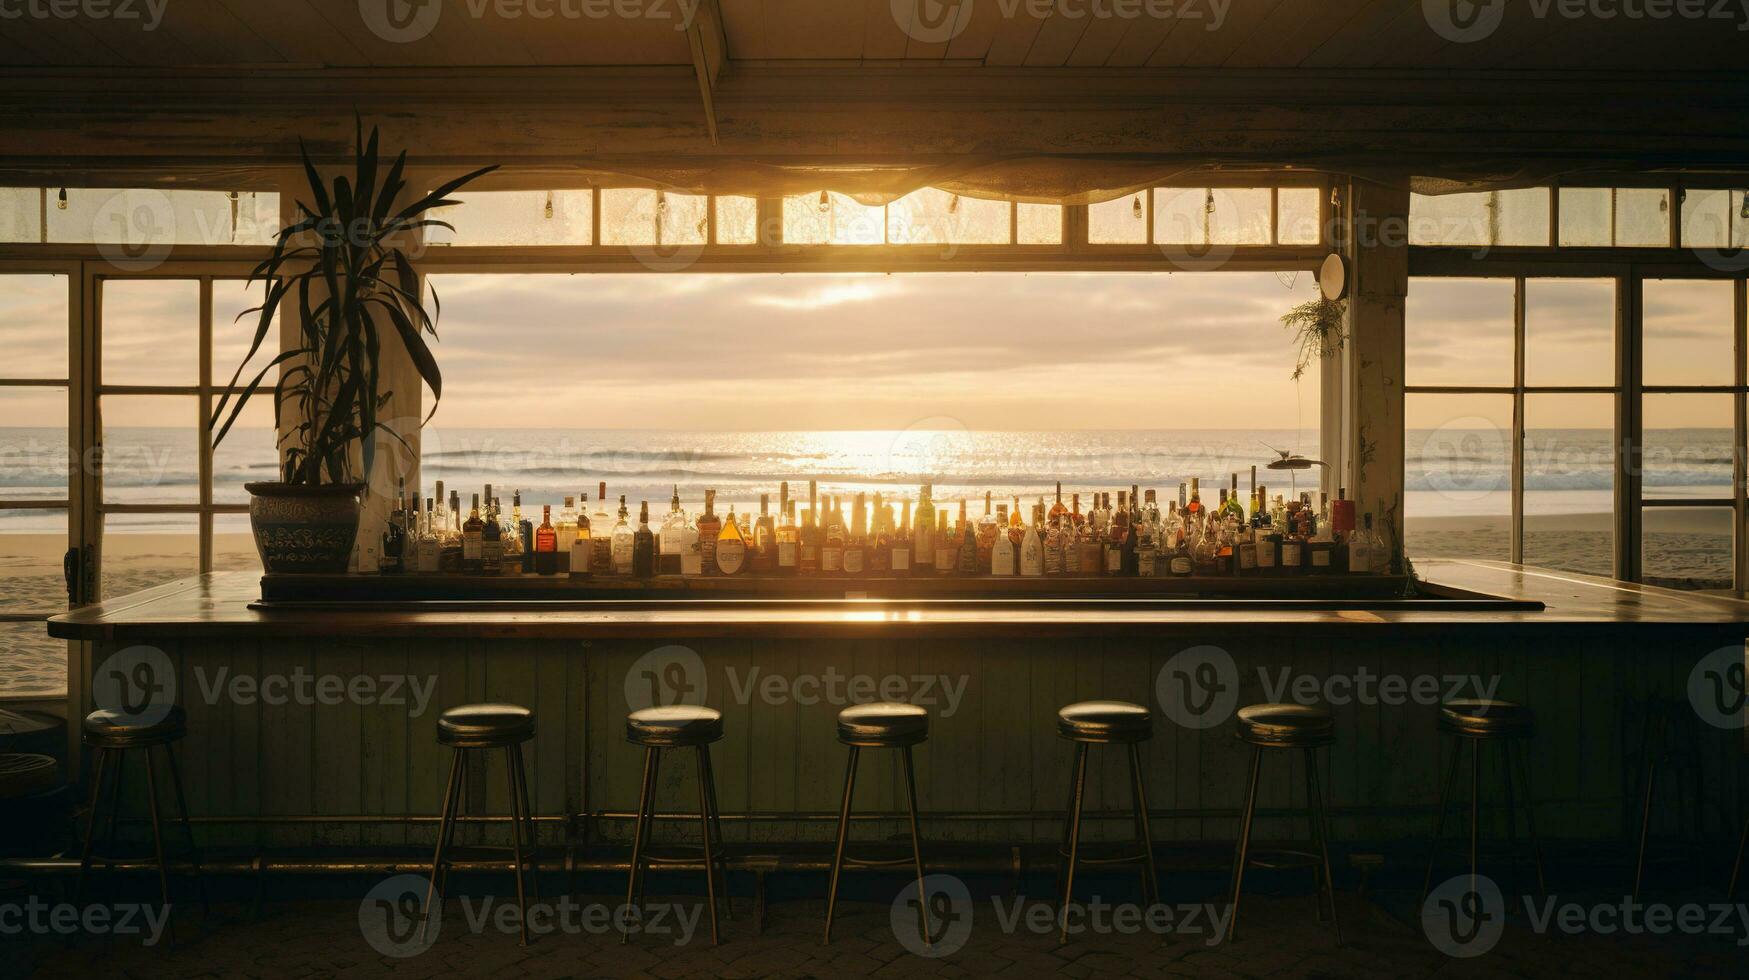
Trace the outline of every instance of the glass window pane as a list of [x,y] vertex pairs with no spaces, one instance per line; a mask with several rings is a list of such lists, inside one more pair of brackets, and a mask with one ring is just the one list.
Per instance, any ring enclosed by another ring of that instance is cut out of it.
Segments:
[[42,241],[42,223],[43,191],[39,188],[0,187],[0,242],[17,243],[37,243]]
[[244,571],[259,572],[262,567],[258,551],[256,547],[247,514],[215,514],[213,536],[213,571]]
[[1145,195],[1139,192],[1113,200],[1094,204],[1088,206],[1088,241],[1092,244],[1147,244],[1147,221]]
[[1493,195],[1485,192],[1469,193],[1429,195],[1412,194],[1410,213],[1410,244],[1441,246],[1493,244],[1493,217],[1490,206]]
[[885,208],[880,205],[863,205],[851,197],[833,192],[787,196],[784,200],[784,242],[795,244],[877,245],[885,243]]
[[[68,496],[70,461],[68,446],[68,393],[66,388],[32,387],[0,387],[0,462],[0,500],[65,500]],[[5,527],[12,512],[0,510],[0,527]]]
[[660,192],[657,197],[656,208],[658,220],[657,234],[661,245],[701,245],[707,243],[709,231],[709,196]]
[[464,191],[459,204],[440,209],[431,215],[432,219],[449,222],[454,230],[437,227],[425,229],[430,244],[489,246],[531,245],[588,245],[592,243],[593,194],[590,189],[568,190],[494,191]]
[[718,244],[756,244],[758,240],[757,229],[757,199],[752,197],[722,196],[715,198],[716,218],[716,239]]
[[1511,386],[1514,380],[1514,280],[1508,279],[1412,278],[1406,304],[1406,382],[1411,385]]
[[656,243],[657,193],[654,189],[632,188],[610,188],[601,190],[601,244],[618,246],[651,245]]
[[1682,589],[1732,589],[1732,511],[1727,507],[1700,508],[1645,508],[1642,515],[1642,580],[1649,584]]
[[1255,245],[1270,243],[1271,231],[1270,227],[1271,213],[1270,192],[1268,188],[1213,188],[1211,196],[1214,205],[1209,222],[1210,242],[1216,244]]
[[1440,556],[1506,560],[1510,557],[1509,522],[1511,509],[1510,468],[1512,401],[1510,395],[1462,395],[1410,394],[1406,396],[1404,525],[1406,548],[1412,558]]
[[[254,355],[243,363],[259,323],[260,312],[257,308],[264,302],[266,291],[262,283],[251,284],[248,280],[225,279],[212,282],[213,307],[211,380],[215,386],[227,386],[242,367],[236,384],[243,385],[254,379],[279,353],[279,320],[276,315],[274,324]],[[270,387],[277,377],[277,371],[266,374],[262,384]]]
[[280,199],[278,193],[245,191],[238,194],[236,202],[236,215],[234,240],[236,244],[273,244],[281,226],[279,218]]
[[953,194],[934,188],[924,188],[891,203],[887,209],[887,241],[892,244],[1008,244],[1010,240],[1010,218],[1011,206],[1008,202],[976,199]]
[[1166,244],[1204,245],[1208,243],[1210,215],[1210,191],[1206,188],[1163,187],[1154,189],[1154,242]]
[[1320,211],[1321,191],[1317,188],[1280,188],[1277,193],[1278,244],[1286,245],[1317,244],[1322,241],[1320,230]]
[[199,572],[199,553],[198,518],[191,514],[107,514],[104,520],[104,533],[101,552],[101,587],[103,599],[113,599],[195,574]]
[[1037,244],[1050,245],[1061,244],[1063,215],[1061,205],[1018,203],[1016,215],[1016,230],[1017,244]]
[[1526,396],[1524,462],[1525,564],[1605,576],[1613,575],[1614,447],[1614,395],[1532,394]]
[[1644,346],[1643,382],[1654,385],[1717,385],[1734,383],[1733,353],[1734,289],[1730,281],[1692,280],[1644,280],[1643,285]]
[[1562,246],[1609,246],[1612,240],[1612,194],[1610,188],[1561,188],[1559,201],[1560,215],[1560,232],[1558,244]]
[[249,496],[242,486],[247,482],[278,480],[278,456],[275,431],[273,427],[273,405],[271,392],[264,392],[250,399],[223,440],[214,446],[212,463],[213,485],[212,500],[216,503],[249,503]]
[[200,320],[199,284],[196,280],[176,279],[137,280],[111,279],[101,281],[102,382],[108,385],[167,385],[196,386],[199,382],[199,342]]
[[1644,498],[1730,498],[1732,482],[1733,447],[1732,396],[1717,394],[1648,394],[1643,396],[1643,459],[1642,494]]
[[[65,509],[0,510],[0,612],[18,614],[59,612],[66,607],[66,592],[62,561],[68,546],[67,528],[68,518]],[[0,682],[0,691],[6,690],[4,683]],[[0,666],[5,662],[0,653]]]
[[1612,386],[1615,378],[1615,292],[1613,280],[1531,279],[1526,281],[1525,315],[1526,321],[1526,384],[1533,386],[1568,385]]
[[68,188],[65,208],[59,207],[58,191],[52,191],[48,212],[47,241],[55,242],[117,244],[135,248],[165,244],[216,245],[233,243],[235,232],[230,196],[225,191],[164,190],[152,188]]
[[1731,244],[1731,206],[1734,196],[1729,190],[1687,189],[1681,192],[1682,208],[1682,246],[1686,248],[1724,248]]
[[1546,246],[1550,244],[1550,189],[1545,187],[1499,191],[1494,194],[1496,213],[1495,238],[1494,244],[1506,246]]
[[64,694],[67,686],[66,641],[50,638],[43,623],[0,624],[0,694],[15,696],[32,696]]
[[102,466],[103,500],[107,503],[197,503],[199,499],[198,438],[198,400],[193,396],[104,396],[99,400],[102,419]]
[[0,276],[0,344],[6,351],[5,363],[0,366],[0,377],[43,379],[69,379],[68,277],[61,275],[20,274]]
[[1616,188],[1615,193],[1615,244],[1621,246],[1667,247],[1670,242],[1670,220],[1669,191],[1661,188]]

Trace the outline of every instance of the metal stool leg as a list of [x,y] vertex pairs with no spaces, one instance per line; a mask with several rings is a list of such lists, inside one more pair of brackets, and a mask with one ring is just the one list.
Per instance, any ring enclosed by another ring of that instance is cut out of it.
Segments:
[[1746,820],[1740,837],[1739,844],[1728,889],[1727,900],[1734,900],[1736,895],[1743,865],[1746,847],[1749,847],[1749,820]]
[[1065,797],[1065,812],[1059,846],[1053,885],[1054,895],[1060,899],[1064,892],[1064,872],[1066,868],[1066,856],[1068,852],[1070,835],[1073,823],[1071,816],[1073,811],[1078,770],[1074,760],[1071,760],[1067,793]]
[[110,751],[99,747],[96,751],[95,771],[92,789],[90,811],[82,851],[81,862],[76,880],[72,904],[77,908],[81,903],[84,883],[92,861],[93,847],[103,796],[103,782],[106,774]]
[[189,848],[189,858],[200,893],[204,916],[211,917],[210,903],[200,863],[199,852],[194,837],[188,815],[184,792],[173,744],[166,744],[164,748],[168,761],[170,774],[178,809],[179,816]]
[[456,816],[465,749],[453,749],[452,763],[445,791],[427,894],[421,913],[421,921],[418,935],[422,939],[433,910],[434,897],[438,895],[437,886],[444,859],[447,841]]
[[1547,891],[1542,854],[1534,820],[1534,806],[1530,791],[1530,784],[1520,746],[1514,744],[1514,739],[1508,739],[1505,743],[1508,765],[1518,773],[1523,799],[1523,808],[1528,834],[1532,848],[1538,892],[1539,896],[1547,896]]
[[852,745],[849,750],[844,790],[837,835],[837,839],[829,882],[828,902],[823,943],[830,944],[836,902],[846,847],[848,826],[860,748]]
[[519,751],[519,746],[506,746],[506,781],[512,809],[512,844],[518,908],[520,935],[520,946],[528,945],[528,918],[523,873],[522,845],[524,833],[516,767],[516,755]]
[[1328,900],[1332,926],[1335,932],[1338,946],[1344,945],[1334,890],[1333,871],[1329,856],[1330,823],[1315,749],[1306,749],[1306,762],[1309,779],[1309,806],[1313,808],[1325,896]]
[[1471,768],[1470,779],[1470,837],[1469,856],[1470,878],[1469,888],[1472,892],[1476,891],[1479,868],[1479,850],[1480,740],[1472,738],[1467,740],[1470,745]]
[[1430,892],[1440,842],[1443,836],[1450,800],[1454,794],[1462,755],[1463,741],[1456,739],[1447,777],[1439,798],[1438,811],[1435,832],[1430,845],[1422,895],[1423,903]]
[[127,749],[113,749],[115,772],[110,796],[103,854],[106,872],[113,872],[116,852],[116,839],[120,806],[124,791]]
[[720,811],[714,781],[714,774],[708,744],[699,747],[700,751],[701,777],[704,781],[708,796],[710,815],[711,830],[714,834],[717,851],[717,872],[721,877],[721,888],[725,910],[725,918],[729,921],[733,921],[733,900],[728,887],[726,860],[726,851],[722,829]]
[[1232,880],[1232,898],[1226,941],[1231,942],[1235,937],[1244,875],[1248,859],[1248,849],[1253,822],[1262,753],[1262,748],[1254,747],[1244,806]]
[[1160,902],[1150,823],[1150,814],[1139,756],[1139,747],[1133,743],[1128,748],[1129,761],[1135,808],[1146,877],[1145,881],[1144,898],[1152,906]]
[[1645,867],[1660,758],[1665,733],[1663,719],[1656,721],[1649,715],[1646,723],[1642,749],[1646,754],[1645,774],[1641,804],[1641,819],[1632,896],[1637,901],[1641,892]]
[[927,916],[928,898],[924,883],[924,871],[921,853],[917,796],[911,746],[905,746],[902,751],[903,765],[907,788],[910,830],[913,849],[913,856],[918,888],[918,908],[922,941],[926,948],[933,946]]
[[700,827],[703,845],[712,945],[719,945],[717,909],[716,856],[713,846],[713,833],[711,817],[710,791],[707,776],[707,765],[704,760],[704,746],[697,746],[699,809]]
[[[160,882],[162,900],[167,918],[170,916],[172,907],[168,871],[163,845],[159,807],[159,798],[156,761],[148,746],[144,753],[146,757],[148,781],[149,810],[151,821],[154,853],[156,860]],[[174,944],[173,925],[169,934],[172,944]]]
[[1509,868],[1512,886],[1515,893],[1522,894],[1519,871],[1520,861],[1517,833],[1517,811],[1513,773],[1510,763],[1510,741],[1502,744],[1500,760],[1504,793]]
[[646,837],[646,823],[654,821],[648,814],[656,776],[656,757],[659,750],[653,747],[646,747],[645,762],[629,870],[625,905],[621,913],[621,943],[629,941],[630,917],[633,906],[634,896],[638,896],[639,874]]
[[1089,746],[1081,742],[1077,747],[1074,789],[1069,820],[1069,838],[1063,889],[1060,899],[1058,913],[1060,926],[1059,944],[1067,943],[1068,909],[1072,893],[1084,800],[1086,769]]
[[521,745],[511,749],[511,757],[514,765],[517,793],[517,798],[521,806],[521,820],[525,826],[529,845],[528,863],[530,868],[530,890],[536,901],[540,901],[540,869],[538,861],[538,842],[537,827],[532,812],[526,773],[526,765]]

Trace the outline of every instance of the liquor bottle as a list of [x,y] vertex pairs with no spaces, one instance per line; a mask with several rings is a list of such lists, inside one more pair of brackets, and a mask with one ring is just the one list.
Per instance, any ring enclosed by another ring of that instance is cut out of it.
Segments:
[[915,514],[915,530],[913,536],[913,561],[917,574],[924,575],[932,573],[934,569],[934,538],[936,525],[935,512],[931,497],[933,488],[928,484],[924,484],[920,489],[920,497]]
[[449,521],[445,506],[444,481],[438,479],[435,483],[435,503],[436,507],[435,516],[435,526],[441,538],[443,532],[449,525]]
[[1180,508],[1187,513],[1189,519],[1193,521],[1200,520],[1204,508],[1200,500],[1200,481],[1198,477],[1190,477],[1189,482],[1189,497],[1187,502]]
[[967,515],[967,502],[962,499],[959,506],[959,527],[958,531],[959,543],[956,570],[960,575],[977,575],[980,570],[977,532]]
[[1302,574],[1304,569],[1305,549],[1306,542],[1299,529],[1290,518],[1287,530],[1285,530],[1280,549],[1280,569],[1283,574],[1292,575]]
[[418,545],[418,554],[417,571],[424,573],[434,573],[440,571],[440,540],[435,519],[433,499],[428,496],[425,500],[424,512]]
[[[781,522],[776,529],[776,549],[777,555],[776,570],[779,575],[790,576],[797,574],[799,566],[800,538],[799,531],[795,523],[794,502],[785,499],[782,506]],[[787,499],[787,483],[784,483],[782,495]]]
[[[1157,577],[1157,571],[1159,526],[1156,520],[1149,520],[1144,509],[1142,520],[1137,523],[1134,548],[1134,574],[1140,577]],[[1152,490],[1148,505],[1152,506]]]
[[871,522],[865,553],[865,572],[872,576],[885,576],[890,574],[892,527],[891,507],[884,504],[880,493],[875,492],[870,513]]
[[1074,535],[1072,514],[1066,508],[1059,518],[1049,523],[1045,537],[1046,576],[1061,576],[1073,574],[1074,570],[1072,564],[1075,559],[1073,545]]
[[1326,575],[1336,571],[1336,545],[1329,521],[1322,519],[1322,510],[1317,518],[1307,518],[1313,521],[1313,530],[1307,545],[1307,573],[1314,575]]
[[1171,547],[1170,556],[1166,564],[1168,574],[1177,578],[1189,577],[1194,572],[1194,563],[1182,525],[1180,523],[1178,527],[1171,535]]
[[1055,491],[1055,501],[1050,510],[1048,517],[1053,524],[1059,521],[1068,513],[1068,508],[1064,505],[1061,481],[1057,481]]
[[749,570],[754,573],[768,575],[775,573],[777,560],[776,526],[769,510],[769,494],[763,492],[760,496],[760,514],[753,527],[752,547],[749,557]]
[[617,517],[610,539],[610,550],[612,574],[622,576],[631,575],[633,570],[634,546],[635,533],[629,522],[629,516],[625,495],[619,497],[619,505]]
[[394,510],[384,527],[379,555],[378,572],[386,574],[397,574],[403,571],[403,557],[408,519],[405,503],[405,488],[403,479],[399,481]]
[[1227,511],[1241,524],[1245,522],[1246,515],[1238,493],[1238,486],[1239,478],[1237,473],[1232,473],[1231,478],[1230,490],[1227,500]]
[[520,544],[519,550],[522,574],[530,574],[534,572],[534,543],[533,538],[534,528],[533,523],[522,517],[520,489],[513,491],[513,506],[512,517]]
[[1256,575],[1259,571],[1258,555],[1259,550],[1254,529],[1245,524],[1237,524],[1235,530],[1237,540],[1235,561],[1237,573],[1242,576]]
[[811,507],[804,511],[801,525],[798,536],[798,575],[811,577],[820,574],[820,563],[823,540],[823,533],[817,521],[814,509]]
[[682,555],[685,549],[684,540],[687,521],[685,513],[681,507],[678,486],[674,485],[672,494],[670,510],[664,519],[658,538],[658,575],[681,575]]
[[536,573],[542,575],[551,575],[557,572],[557,559],[556,550],[557,544],[556,531],[551,521],[551,505],[543,505],[543,519],[534,532],[534,568]]
[[576,536],[578,512],[576,508],[576,497],[567,494],[563,498],[563,505],[554,524],[557,538],[557,549],[559,556],[559,570],[561,574],[568,571],[572,546]]
[[730,510],[718,534],[714,555],[719,573],[726,576],[739,574],[746,566],[747,550],[746,536],[737,520],[732,504]]
[[641,501],[638,528],[633,534],[632,555],[632,576],[639,578],[649,578],[655,573],[655,553],[656,545],[655,536],[649,524],[649,509],[647,501]]
[[699,518],[696,525],[700,554],[701,574],[710,576],[719,574],[716,559],[716,549],[723,526],[723,521],[714,512],[715,490],[706,489],[705,494],[704,512]]
[[846,534],[842,522],[842,518],[837,506],[829,500],[826,518],[826,526],[821,551],[821,575],[836,576],[842,574]]
[[605,481],[599,481],[596,508],[591,517],[593,549],[591,559],[591,568],[593,572],[601,574],[611,574],[613,569],[611,532],[614,526],[613,518],[607,509],[609,502],[607,495]]
[[1104,549],[1104,574],[1112,576],[1127,574],[1126,555],[1134,550],[1129,540],[1129,518],[1127,510],[1127,503],[1124,491],[1118,491],[1119,503],[1117,508],[1111,512],[1107,537]]
[[688,520],[681,536],[680,575],[693,577],[704,574],[700,536],[697,526]]
[[992,495],[990,491],[986,491],[984,505],[984,514],[979,520],[977,530],[979,569],[986,569],[990,567],[992,549],[997,531],[996,519],[992,511]]
[[[1350,574],[1372,575],[1375,540],[1372,530],[1372,513],[1367,513],[1364,517],[1364,526],[1351,534],[1348,541],[1347,570]],[[1339,495],[1339,501],[1343,498]]]
[[462,540],[461,571],[466,574],[480,574],[482,567],[482,543],[484,523],[480,512],[479,495],[474,493],[469,516],[463,525]]
[[572,578],[588,577],[592,574],[593,552],[594,548],[592,524],[589,517],[588,496],[583,494],[578,511],[577,527],[571,544],[568,571]]
[[1025,529],[1019,551],[1019,573],[1023,576],[1042,576],[1045,571],[1044,543],[1037,531],[1045,516],[1045,511],[1042,499],[1035,508],[1032,522]]
[[1099,510],[1097,494],[1092,494],[1090,501],[1090,507],[1083,520],[1077,534],[1077,562],[1078,574],[1085,576],[1095,576],[1102,575],[1104,570],[1103,548],[1104,540],[1098,525]]
[[1010,576],[1016,573],[1016,553],[1013,541],[1007,532],[1008,516],[1006,512],[1006,505],[998,505],[997,516],[998,531],[992,541],[990,574],[994,576]]
[[932,538],[933,546],[933,572],[938,575],[952,575],[957,567],[958,542],[956,538],[950,535],[948,523],[948,514],[945,507],[937,511],[937,528]]
[[503,547],[502,528],[497,510],[488,490],[488,511],[482,531],[481,544],[481,573],[490,576],[501,575],[503,559]]
[[440,555],[440,570],[449,573],[460,573],[462,569],[463,546],[459,498],[459,491],[451,490],[449,503],[445,510],[446,522],[442,532]]
[[857,493],[853,498],[852,516],[850,524],[846,530],[842,562],[844,574],[848,576],[862,576],[866,571],[867,536],[864,523],[866,501],[864,493]]
[[908,500],[902,503],[900,520],[892,536],[890,573],[896,576],[909,576],[912,572],[913,537],[911,529],[911,506]]

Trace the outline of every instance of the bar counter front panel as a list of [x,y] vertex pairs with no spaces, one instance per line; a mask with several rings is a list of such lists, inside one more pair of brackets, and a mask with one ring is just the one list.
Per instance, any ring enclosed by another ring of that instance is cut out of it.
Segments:
[[[926,837],[988,845],[1057,842],[1069,787],[1071,746],[1056,736],[1055,711],[1074,700],[1122,699],[1151,707],[1155,734],[1141,749],[1157,841],[1221,841],[1235,837],[1249,754],[1234,737],[1230,707],[1308,694],[1334,711],[1339,732],[1325,774],[1339,843],[1424,840],[1454,744],[1436,733],[1437,698],[1490,693],[1531,705],[1539,727],[1527,753],[1539,831],[1548,839],[1616,841],[1637,824],[1636,781],[1649,706],[1661,701],[1687,707],[1696,664],[1749,636],[1749,604],[1494,563],[1422,561],[1418,568],[1431,590],[1471,591],[1528,604],[1528,609],[1393,609],[1375,602],[1275,609],[1267,602],[1077,609],[1074,604],[1018,603],[982,609],[899,601],[759,605],[448,604],[437,610],[260,609],[258,577],[234,572],[194,578],[57,617],[50,633],[77,640],[72,703],[90,709],[90,676],[108,656],[140,644],[160,649],[172,664],[190,729],[181,750],[191,809],[208,844],[277,847],[429,844],[437,813],[450,759],[433,737],[438,712],[460,702],[511,701],[535,710],[538,730],[526,760],[543,842],[627,842],[642,757],[622,736],[627,711],[676,694],[722,710],[727,734],[712,752],[732,846],[830,841],[847,751],[835,741],[835,713],[848,702],[894,697],[930,707],[931,737],[915,751]],[[1748,794],[1742,732],[1695,721],[1681,726],[1703,795],[1700,813],[1707,833],[1734,834]],[[1094,753],[1088,783],[1089,839],[1128,839],[1128,782],[1123,753]],[[1303,802],[1305,776],[1298,752],[1264,766],[1257,838],[1304,836],[1303,820],[1273,816]],[[857,811],[892,815],[858,824],[870,839],[900,833],[901,777],[873,756],[858,775]],[[1216,647],[1233,668],[1200,675],[1213,705],[1200,715],[1171,699],[1170,672],[1207,662],[1195,648]],[[476,813],[509,813],[501,759],[469,770],[469,808]],[[697,808],[691,760],[678,758],[662,768],[659,811],[685,813]],[[249,685],[290,682],[279,698]],[[1484,789],[1501,785],[1486,752]]]

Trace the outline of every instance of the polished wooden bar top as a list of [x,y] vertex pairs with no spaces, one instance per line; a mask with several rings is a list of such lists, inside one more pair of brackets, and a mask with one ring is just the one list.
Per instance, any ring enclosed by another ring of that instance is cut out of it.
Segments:
[[1400,609],[1385,601],[1119,600],[1095,604],[1046,600],[903,600],[863,599],[650,601],[439,602],[352,606],[342,601],[296,608],[252,608],[259,598],[260,577],[252,572],[209,573],[75,610],[49,620],[48,631],[54,637],[84,640],[399,636],[551,639],[637,637],[1002,637],[1165,636],[1189,633],[1261,632],[1291,635],[1307,631],[1354,630],[1430,635],[1460,630],[1537,631],[1558,628],[1564,637],[1594,631],[1653,630],[1666,635],[1682,631],[1739,639],[1749,635],[1749,601],[1677,591],[1499,562],[1423,559],[1416,563],[1417,576],[1431,593],[1456,592],[1543,603],[1544,609],[1503,609],[1497,604],[1420,600]]

